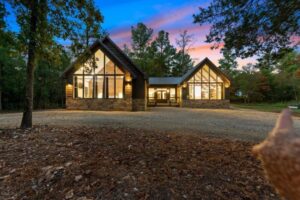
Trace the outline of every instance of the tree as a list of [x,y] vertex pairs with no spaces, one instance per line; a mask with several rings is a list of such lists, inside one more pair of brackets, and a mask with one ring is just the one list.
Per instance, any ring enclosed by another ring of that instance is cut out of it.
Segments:
[[5,8],[4,3],[0,1],[0,55],[2,55],[0,58],[1,59],[0,62],[0,112],[2,109],[2,87],[3,83],[2,76],[3,61],[5,57],[3,56],[5,54],[1,51],[3,51],[4,46],[1,45],[3,45],[5,41],[4,38],[5,38],[4,33],[4,29],[6,26],[4,18],[6,14],[6,12]]
[[174,59],[175,62],[172,71],[172,75],[175,76],[181,76],[187,72],[188,70],[192,68],[194,63],[193,62],[189,54],[188,53],[189,49],[190,49],[193,37],[192,35],[189,35],[187,30],[186,30],[178,36],[180,37],[176,39],[176,43],[179,49],[174,58],[175,60]]
[[206,42],[219,44],[224,42],[224,48],[229,50],[237,57],[250,57],[254,55],[260,55],[269,52],[276,55],[280,50],[290,48],[291,44],[291,37],[300,35],[299,13],[300,5],[299,0],[280,1],[276,0],[261,1],[259,0],[246,0],[242,1],[230,0],[213,0],[207,8],[200,8],[200,13],[194,15],[194,22],[201,25],[206,24],[211,24],[211,28],[206,40]]
[[21,40],[26,48],[27,54],[26,86],[25,102],[23,116],[21,124],[21,128],[28,128],[32,127],[33,94],[34,73],[36,64],[40,55],[41,57],[47,54],[51,46],[56,43],[57,39],[61,38],[62,39],[72,38],[72,36],[76,30],[74,27],[79,27],[81,22],[80,19],[80,10],[86,8],[87,2],[86,0],[67,0],[63,1],[55,0],[11,0],[7,1],[11,4],[15,12],[20,29]]
[[142,23],[138,23],[136,27],[131,27],[131,32],[132,36],[131,37],[132,41],[131,46],[132,46],[132,50],[130,54],[136,64],[141,67],[141,69],[147,72],[149,71],[149,63],[148,52],[150,45],[152,37],[153,31],[153,29],[149,28],[144,24]]
[[176,53],[176,49],[171,44],[169,38],[169,33],[164,31],[160,31],[157,36],[156,39],[152,42],[150,52],[152,51],[154,55],[154,61],[153,65],[154,69],[154,73],[158,76],[169,76],[171,75],[171,71],[174,65],[174,57]]
[[268,79],[264,74],[257,70],[255,66],[253,64],[249,63],[245,66],[243,66],[243,70],[239,71],[237,71],[233,81],[236,92],[241,93],[245,103],[256,102],[268,101],[269,94],[271,90],[271,88]]
[[103,21],[103,17],[100,11],[96,7],[95,9],[94,1],[92,0],[85,0],[85,3],[82,3],[78,10],[78,18],[82,23],[75,24],[79,26],[74,26],[75,31],[71,38],[72,42],[72,44],[70,48],[74,54],[74,56],[77,56],[87,49],[95,40],[99,39],[105,35],[105,31],[102,31],[101,24]]
[[123,51],[127,56],[131,56],[131,51],[127,44],[124,44],[123,47]]
[[229,75],[233,76],[235,71],[236,70],[238,65],[236,60],[232,54],[231,56],[231,54],[228,50],[224,50],[222,51],[223,53],[223,58],[219,60],[220,68],[222,70]]
[[298,75],[300,68],[300,54],[299,54],[294,51],[288,53],[277,62],[276,67],[276,68],[279,72],[277,76],[280,77],[281,83],[281,85],[288,85],[291,89],[292,87],[292,93],[295,100],[299,103],[299,99],[300,87],[299,88],[300,82],[300,77],[298,77]]

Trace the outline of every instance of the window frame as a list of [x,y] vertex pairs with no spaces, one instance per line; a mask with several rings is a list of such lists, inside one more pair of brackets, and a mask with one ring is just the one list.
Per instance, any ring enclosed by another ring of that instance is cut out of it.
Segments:
[[[73,74],[73,89],[74,87],[73,94],[73,99],[125,99],[125,72],[118,66],[109,58],[104,54],[104,58],[103,60],[104,66],[103,73],[99,74],[95,74],[95,69],[93,66],[92,73],[85,74],[85,70],[83,70],[82,74]],[[93,77],[93,87],[92,98],[87,98],[84,96],[85,92],[85,77]],[[83,86],[82,97],[83,98],[77,97],[75,97],[75,77],[82,77]],[[113,98],[109,98],[106,80],[109,77],[113,77],[114,83],[114,96]],[[122,90],[122,94],[123,92],[122,98],[117,98],[116,91],[116,87],[117,87],[116,83],[117,78],[115,77],[123,77]],[[113,63],[114,67],[114,74],[106,74],[106,58],[107,58]],[[103,93],[102,98],[98,98],[98,87],[97,80],[98,82],[98,77],[103,77]],[[122,74],[116,74],[117,68],[121,71],[124,73]],[[83,67],[85,67],[83,63],[78,70]],[[92,59],[96,59],[94,55]]]
[[[208,83],[206,80],[204,83],[203,78],[203,70],[204,66],[197,72],[187,81],[188,97],[189,100],[224,100],[224,81],[221,82],[218,80],[222,78],[214,71],[213,71],[216,75],[216,80],[215,82],[211,82],[211,76],[210,72],[212,69],[208,66],[207,66],[209,70],[208,71]],[[207,99],[202,97],[202,93],[200,99],[196,99],[195,88],[196,85],[200,85],[201,86],[201,90],[203,89],[203,85],[208,85],[208,97]],[[211,86],[212,84],[216,85],[216,99],[212,99],[211,96]],[[200,72],[201,74],[201,81],[196,81],[195,75],[199,73]],[[219,99],[219,89],[218,85],[220,84],[221,86],[221,96]],[[190,87],[193,87],[193,95],[190,94]],[[192,95],[192,99],[191,97]]]

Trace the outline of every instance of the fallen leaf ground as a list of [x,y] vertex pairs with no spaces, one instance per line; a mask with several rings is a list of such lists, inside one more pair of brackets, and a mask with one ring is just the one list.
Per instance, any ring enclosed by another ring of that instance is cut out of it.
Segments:
[[81,200],[94,199],[203,199],[207,200],[222,199],[236,200],[241,199],[279,199],[273,190],[266,181],[259,163],[251,154],[250,150],[254,143],[200,136],[164,133],[133,129],[93,128],[83,127],[77,128],[36,127],[25,131],[14,129],[0,131],[0,199],[77,199]]

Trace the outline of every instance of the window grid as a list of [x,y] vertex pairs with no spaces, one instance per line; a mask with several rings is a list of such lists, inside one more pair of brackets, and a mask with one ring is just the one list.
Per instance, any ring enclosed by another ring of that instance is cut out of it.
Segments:
[[[202,94],[203,85],[208,85],[208,99],[206,100],[213,100],[224,99],[224,93],[222,87],[223,89],[223,82],[219,82],[219,77],[220,76],[216,75],[216,82],[211,82],[210,72],[211,70],[212,69],[208,68],[208,82],[204,82],[203,73],[203,68],[193,76],[190,80],[192,80],[193,81],[188,81],[188,90],[190,90],[190,85],[191,86],[193,87],[193,94],[192,99],[190,95],[189,95],[189,99],[193,100],[197,100],[196,97],[196,90],[195,88],[196,84],[199,85],[201,85],[201,92]],[[215,99],[211,99],[211,86],[213,83],[216,87],[216,97]],[[201,81],[196,81],[195,77],[197,73],[201,72]],[[207,99],[203,99],[203,97],[201,93],[201,98],[198,100],[205,100]],[[219,87],[221,84],[221,93],[219,93]],[[221,95],[219,98],[219,94]],[[190,91],[188,93],[190,94]]]
[[[125,75],[123,74],[116,74],[116,69],[117,67],[114,63],[114,74],[106,74],[106,62],[107,56],[104,56],[103,63],[104,63],[103,74],[95,74],[95,67],[93,67],[92,72],[92,74],[87,73],[86,75],[84,68],[82,74],[74,74],[73,77],[73,88],[74,86],[73,98],[92,99],[124,99],[125,95]],[[85,97],[85,77],[92,77],[93,84],[92,88],[93,86],[92,98],[89,98]],[[122,86],[123,87],[122,91],[123,93],[122,98],[117,97],[116,94],[116,77],[123,77],[123,81]],[[114,98],[110,98],[108,92],[109,94],[108,83],[107,85],[108,79],[109,77],[113,77],[114,83]],[[103,81],[102,98],[98,98],[98,87],[97,80],[98,82],[98,77],[103,77]],[[77,89],[79,87],[77,82],[78,78],[78,77],[82,77],[82,97],[79,97]],[[95,55],[93,58],[95,62]]]

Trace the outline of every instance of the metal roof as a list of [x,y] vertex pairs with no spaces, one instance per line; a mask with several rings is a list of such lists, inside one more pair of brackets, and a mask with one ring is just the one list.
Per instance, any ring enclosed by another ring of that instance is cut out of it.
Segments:
[[149,85],[179,85],[182,79],[182,77],[149,77]]

